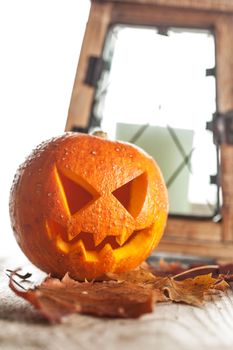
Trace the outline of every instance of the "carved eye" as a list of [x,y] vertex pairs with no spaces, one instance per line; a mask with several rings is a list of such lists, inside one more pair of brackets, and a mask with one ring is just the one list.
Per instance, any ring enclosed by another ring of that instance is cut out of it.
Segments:
[[147,193],[148,181],[147,175],[146,173],[142,173],[142,174],[138,176],[131,180],[112,192],[112,193],[116,198],[135,219],[138,216],[141,211],[146,198]]
[[68,171],[64,171],[60,169],[56,168],[57,183],[60,189],[61,193],[63,197],[64,204],[68,207],[70,214],[73,215],[99,196],[98,194],[85,180],[73,173]]

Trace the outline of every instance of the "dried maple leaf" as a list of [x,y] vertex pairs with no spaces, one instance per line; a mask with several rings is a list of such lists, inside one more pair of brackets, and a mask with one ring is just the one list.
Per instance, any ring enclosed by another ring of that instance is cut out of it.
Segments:
[[[186,271],[186,274],[180,274],[172,278],[170,277],[157,277],[152,275],[149,271],[143,269],[139,269],[118,275],[111,275],[109,276],[119,281],[130,281],[134,283],[141,284],[152,289],[155,295],[157,302],[162,302],[170,300],[177,302],[181,302],[197,306],[201,305],[204,301],[206,293],[212,293],[217,290],[224,290],[229,287],[228,283],[222,278],[216,278],[212,277],[211,273],[203,275],[199,275],[193,278],[183,279],[193,273],[197,274],[197,269],[193,269]],[[198,272],[202,273],[207,271],[211,271],[212,266],[206,266]],[[181,281],[178,279],[182,275]],[[176,280],[177,276],[178,280]]]
[[217,265],[205,265],[203,266],[198,266],[192,267],[181,272],[175,275],[173,275],[173,279],[181,281],[190,278],[194,278],[199,276],[211,274],[212,276],[217,278],[219,275],[219,271],[218,273],[219,266]]
[[[162,281],[165,281],[165,278],[156,277],[150,272],[149,271],[142,268],[138,268],[137,270],[133,270],[125,273],[119,274],[107,274],[107,276],[111,279],[118,281],[125,281],[141,285],[145,288],[149,288],[153,290],[154,297],[157,302],[169,301],[168,300],[168,299],[164,293],[163,294],[162,287]],[[161,285],[158,285],[158,287],[154,287],[159,280],[161,283]]]
[[10,281],[10,288],[19,296],[25,299],[35,306],[51,323],[61,322],[62,317],[76,312],[81,313],[90,314],[98,316],[131,318],[135,318],[145,313],[152,312],[155,301],[155,295],[151,289],[143,288],[143,286],[129,282],[124,282],[120,283],[113,281],[88,283],[90,282],[79,282],[72,280],[67,273],[61,281],[57,279],[49,277],[39,286],[25,291],[19,291],[14,284],[12,275]]
[[[163,259],[160,259],[159,261],[148,265],[144,268],[146,269],[156,276],[167,277],[172,277],[176,276],[177,278],[176,279],[182,280],[200,275],[209,274],[207,273],[212,273],[216,276],[217,276],[222,273],[220,270],[221,265],[204,265],[200,263],[196,264],[185,265],[183,264],[179,261],[168,262]],[[233,272],[233,265],[229,265],[232,266],[232,274]],[[225,270],[223,266],[222,264],[222,268]]]
[[[52,323],[60,322],[62,317],[74,313],[83,313],[99,316],[132,318],[137,317],[145,313],[152,312],[155,302],[163,302],[168,301],[181,302],[197,306],[201,305],[208,295],[217,293],[224,290],[230,286],[225,280],[226,276],[217,274],[219,267],[213,266],[205,266],[188,270],[173,277],[167,277],[155,276],[147,269],[141,268],[122,274],[106,274],[105,281],[79,282],[71,279],[67,273],[62,280],[50,277],[48,277],[38,286],[32,289],[21,291],[15,286],[21,287],[14,277],[24,278],[29,276],[27,275],[22,276],[15,271],[10,274],[10,288],[19,296],[27,300],[33,305]],[[202,274],[209,271],[214,272],[215,276],[210,273],[204,275]],[[194,273],[195,277],[191,277]]]
[[122,281],[126,281],[138,284],[142,284],[153,283],[156,279],[156,277],[149,271],[143,268],[139,268],[134,270],[120,274],[107,273],[109,274],[105,275],[111,280]]
[[177,281],[173,278],[168,277],[159,279],[155,282],[153,286],[156,290],[158,289],[162,290],[166,297],[171,300],[177,302],[181,302],[195,306],[199,306],[203,304],[206,295],[212,293],[216,292],[218,290],[224,290],[230,286],[222,279],[220,277],[219,279],[213,278],[211,274],[198,276],[181,281]]
[[219,267],[218,273],[222,275],[224,278],[226,282],[228,282],[232,289],[233,289],[233,265],[232,263],[230,264],[220,264]]

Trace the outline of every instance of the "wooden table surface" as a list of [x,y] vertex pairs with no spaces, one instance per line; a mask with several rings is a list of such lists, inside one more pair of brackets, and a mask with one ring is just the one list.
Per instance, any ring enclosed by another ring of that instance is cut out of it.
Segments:
[[[149,350],[168,350],[209,349],[214,350],[233,349],[233,294],[231,290],[217,299],[213,299],[200,308],[179,304],[158,304],[152,314],[148,314],[138,319],[103,319],[81,315],[73,315],[67,318],[62,324],[51,326],[26,302],[15,296],[8,287],[8,278],[5,273],[5,268],[13,268],[12,263],[5,261],[0,261],[1,268],[0,277],[0,349],[5,350],[37,350],[77,350],[81,349],[90,350],[94,349],[109,350],[130,349]],[[30,273],[34,269],[29,266]]]

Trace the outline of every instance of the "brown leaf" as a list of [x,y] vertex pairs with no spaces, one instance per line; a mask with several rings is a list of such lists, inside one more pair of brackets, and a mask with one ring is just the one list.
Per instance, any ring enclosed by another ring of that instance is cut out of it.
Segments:
[[230,287],[229,283],[225,280],[223,276],[220,276],[216,281],[211,288],[212,290],[223,291],[224,291]]
[[[172,262],[168,262],[161,258],[160,261],[147,265],[146,269],[156,276],[167,277],[174,277],[178,280],[182,280],[200,275],[212,273],[217,277],[218,275],[223,273],[219,270],[222,268],[226,272],[224,265],[204,265],[199,263],[197,264],[184,265],[177,261]],[[233,272],[233,265],[230,264],[226,266],[232,267],[232,274]]]
[[187,270],[187,266],[186,269],[180,262],[176,261],[172,262],[168,262],[163,259],[159,259],[161,260],[158,262],[147,265],[146,269],[156,276],[167,277],[171,277],[186,270]]
[[[177,302],[181,302],[197,306],[203,304],[206,295],[221,290],[223,291],[230,286],[224,280],[222,277],[214,278],[211,273],[203,275],[199,275],[193,278],[182,279],[186,276],[188,276],[193,273],[197,273],[196,269],[192,269],[182,276],[181,281],[179,279],[168,277],[157,277],[152,275],[149,271],[143,269],[139,269],[118,275],[110,275],[113,279],[120,281],[130,281],[133,283],[141,284],[145,287],[153,289],[157,302],[173,301]],[[206,266],[202,269],[200,269],[199,273],[211,271],[211,268],[216,268],[216,266]]]
[[[104,317],[115,317],[134,318],[148,312],[152,312],[155,302],[164,302],[169,301],[180,302],[192,305],[199,306],[204,302],[209,295],[219,293],[229,287],[227,280],[227,276],[223,275],[219,275],[219,267],[210,265],[194,268],[184,271],[173,277],[167,277],[155,276],[147,269],[141,267],[135,270],[121,274],[107,274],[104,281],[82,282],[78,282],[71,279],[67,273],[61,281],[55,278],[48,277],[39,286],[27,290],[14,280],[15,277],[25,277],[13,271],[10,277],[10,288],[19,296],[27,300],[33,305],[52,323],[60,322],[62,317],[74,313],[81,313]],[[24,289],[22,291],[15,287],[17,286]]]
[[177,281],[173,278],[168,277],[164,278],[160,278],[154,285],[154,289],[161,289],[167,298],[173,301],[177,302],[181,302],[195,306],[199,306],[203,304],[206,295],[214,292],[217,290],[224,290],[230,286],[222,279],[217,279],[212,277],[210,273],[209,275],[204,275],[198,276],[181,281]]
[[156,277],[149,271],[142,268],[138,268],[138,269],[127,272],[121,274],[117,274],[109,273],[106,275],[110,280],[122,281],[126,281],[139,284],[145,284],[154,282],[156,279]]
[[41,285],[27,291],[19,291],[15,286],[11,276],[9,287],[19,296],[25,299],[35,306],[51,323],[56,323],[61,321],[62,317],[77,312],[79,313],[90,314],[98,316],[131,318],[135,318],[145,313],[152,312],[155,301],[155,296],[152,290],[131,282],[124,282],[120,283],[113,281],[88,283],[90,282],[79,282],[72,280],[67,273],[61,281],[54,278],[48,277]]
[[[169,301],[168,300],[168,299],[164,293],[163,294],[162,288],[162,284],[165,279],[163,278],[157,277],[155,276],[147,270],[146,270],[142,268],[138,268],[137,270],[133,270],[125,273],[119,274],[107,274],[108,277],[119,282],[124,281],[130,282],[134,284],[138,284],[143,286],[145,288],[149,288],[153,290],[154,297],[157,302]],[[157,285],[156,289],[154,286],[160,281],[161,285]]]
[[233,276],[233,265],[232,263],[230,264],[220,264],[219,267],[219,274],[228,275],[229,275]]

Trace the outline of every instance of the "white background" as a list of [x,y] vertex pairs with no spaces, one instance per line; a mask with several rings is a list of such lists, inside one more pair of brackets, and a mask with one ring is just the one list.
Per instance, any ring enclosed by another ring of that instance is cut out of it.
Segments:
[[62,133],[64,129],[68,110],[71,93],[90,5],[89,0],[0,0],[0,120],[1,126],[0,149],[1,153],[0,172],[0,256],[8,255],[12,252],[18,251],[10,226],[8,210],[8,203],[9,193],[14,174],[18,166],[37,144],[48,138]]

